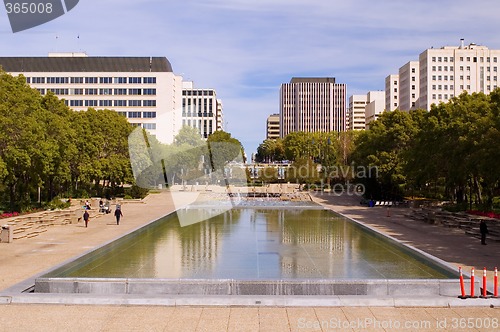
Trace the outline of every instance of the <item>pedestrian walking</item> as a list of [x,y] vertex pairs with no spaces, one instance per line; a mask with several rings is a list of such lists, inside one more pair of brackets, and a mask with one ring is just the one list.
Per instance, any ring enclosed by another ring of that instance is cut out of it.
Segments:
[[83,218],[85,223],[85,227],[89,227],[88,226],[89,217],[90,217],[88,212],[86,209],[83,215]]
[[482,245],[486,245],[486,235],[489,233],[488,230],[486,222],[483,220],[480,221],[480,225],[481,243]]
[[118,226],[120,221],[121,216],[123,216],[122,212],[120,207],[117,206],[116,210],[115,208],[115,212],[116,222]]

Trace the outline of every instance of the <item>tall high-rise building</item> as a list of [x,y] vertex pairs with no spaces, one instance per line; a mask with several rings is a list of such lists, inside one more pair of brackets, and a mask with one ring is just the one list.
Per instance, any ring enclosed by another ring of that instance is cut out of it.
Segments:
[[292,78],[290,83],[282,84],[280,91],[280,137],[284,137],[292,132],[304,131],[305,132],[328,132],[335,131],[340,132],[346,130],[346,84],[342,84],[336,83],[335,78],[329,77],[323,78]]
[[183,82],[182,99],[182,125],[198,129],[201,137],[205,139],[214,132],[222,129],[223,118],[222,109],[222,103],[217,98],[215,89],[198,89],[194,88],[193,82]]
[[280,118],[279,114],[271,114],[267,119],[267,133],[266,138],[269,139],[276,139],[280,137]]
[[[432,104],[438,104],[449,100],[465,91],[469,93],[481,92],[488,94],[498,87],[500,50],[491,50],[487,47],[474,44],[465,45],[463,38],[459,46],[445,46],[438,49],[432,48],[426,50],[421,53],[418,61],[411,61],[399,69],[399,75],[391,75],[386,78],[386,110],[393,110],[397,108],[395,100],[399,100],[399,109],[406,111],[417,108],[430,110]],[[398,90],[395,84],[400,85]]]
[[182,77],[174,75],[170,62],[164,57],[90,57],[83,53],[53,53],[46,57],[0,57],[0,66],[7,72],[16,76],[21,74],[25,76],[28,84],[44,95],[50,91],[65,101],[68,106],[76,111],[83,111],[90,107],[98,109],[112,109],[127,118],[129,122],[136,126],[141,126],[146,129],[160,141],[164,143],[171,143],[181,127]]
[[365,130],[366,112],[366,107],[368,103],[367,95],[352,95],[349,99],[349,106],[348,110],[349,118],[348,130]]
[[481,92],[488,94],[498,87],[500,50],[491,50],[484,46],[480,46],[472,43],[465,47],[462,39],[460,46],[456,47],[445,46],[439,49],[428,49],[421,53],[419,57],[420,69],[420,86],[419,107],[425,109],[429,110],[431,105],[447,101],[453,97],[459,95],[466,90],[468,93]]
[[399,75],[388,75],[385,80],[385,109],[388,111],[393,111],[399,108]]
[[367,103],[365,115],[366,117],[366,128],[369,129],[369,124],[373,121],[377,120],[380,114],[384,113],[385,99],[385,91],[370,91],[367,95]]
[[417,108],[417,104],[419,92],[419,61],[410,61],[399,69],[399,109],[404,111],[408,111]]

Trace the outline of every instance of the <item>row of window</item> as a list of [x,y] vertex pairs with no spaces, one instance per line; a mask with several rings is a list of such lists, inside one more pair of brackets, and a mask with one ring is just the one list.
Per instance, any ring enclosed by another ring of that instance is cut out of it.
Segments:
[[68,105],[71,107],[98,107],[96,106],[103,107],[156,107],[156,100],[70,100]]
[[214,91],[210,90],[183,90],[182,93],[185,96],[212,96],[214,95]]
[[[452,66],[432,66],[432,71],[454,71],[454,67]],[[470,66],[461,66],[459,67],[460,71],[464,71],[464,69],[465,69],[470,72],[471,68]],[[493,72],[497,72],[497,68],[496,66],[494,67],[486,67],[486,71],[489,72],[491,72],[491,68],[493,68]],[[481,68],[483,68],[482,66]]]
[[[460,58],[459,56],[459,61],[464,62],[462,61],[473,62],[478,62],[478,58],[480,62],[484,62],[485,58],[485,57],[465,57],[461,56]],[[432,57],[432,62],[448,62],[448,58],[450,62],[454,62],[454,57]],[[491,58],[486,56],[486,61],[487,63],[491,62]],[[496,58],[498,57],[493,57],[493,62],[496,63],[498,59]]]
[[212,117],[214,116],[213,112],[187,112],[183,111],[182,114],[183,117]]
[[123,112],[119,111],[121,112],[117,112],[118,114],[128,118],[156,118],[156,112],[141,112],[137,111]]
[[[156,130],[156,123],[143,123],[145,124],[139,123],[132,123],[131,125],[134,127],[141,127],[148,130]],[[127,114],[123,115],[126,116],[126,115]]]
[[138,84],[156,84],[156,77],[26,77],[26,82],[29,84],[33,83],[34,84],[85,84]]

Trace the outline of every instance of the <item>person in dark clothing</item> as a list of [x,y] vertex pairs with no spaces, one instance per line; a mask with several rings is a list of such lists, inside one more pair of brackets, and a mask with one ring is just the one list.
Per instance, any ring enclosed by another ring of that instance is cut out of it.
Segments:
[[481,243],[482,245],[486,245],[486,235],[489,233],[488,230],[486,222],[483,220],[481,220],[480,225]]
[[115,214],[117,225],[119,225],[120,220],[121,216],[123,216],[121,209],[122,208],[119,208],[115,209]]
[[85,223],[85,227],[88,227],[89,215],[88,211],[86,209],[83,215],[83,218]]

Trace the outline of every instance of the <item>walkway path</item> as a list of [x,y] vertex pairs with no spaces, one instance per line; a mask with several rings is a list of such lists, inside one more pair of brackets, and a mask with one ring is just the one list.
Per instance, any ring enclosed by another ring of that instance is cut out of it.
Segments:
[[[500,310],[482,307],[450,308],[338,307],[317,308],[313,307],[276,308],[270,307],[195,307],[63,305],[11,305],[0,305],[0,331],[227,331],[333,331],[342,326],[349,331],[389,331],[403,330],[407,323],[415,331],[455,330],[470,331],[496,331],[500,322]],[[150,195],[143,203],[123,204],[124,216],[119,226],[115,225],[113,215],[107,215],[90,222],[89,228],[84,228],[82,224],[58,226],[32,239],[22,239],[9,244],[0,243],[0,290],[15,284],[128,232],[176,209],[167,192]],[[315,200],[327,206],[365,222],[407,242],[453,263],[463,263],[467,265],[494,263],[494,253],[499,251],[497,245],[486,246],[487,251],[481,251],[476,239],[464,236],[459,240],[444,234],[431,226],[423,224],[410,225],[395,208],[390,218],[384,216],[383,210],[374,210],[358,206],[354,201],[318,195]],[[192,201],[197,193],[185,193],[184,202]],[[470,252],[462,248],[474,249]],[[467,328],[460,329],[461,324]]]

